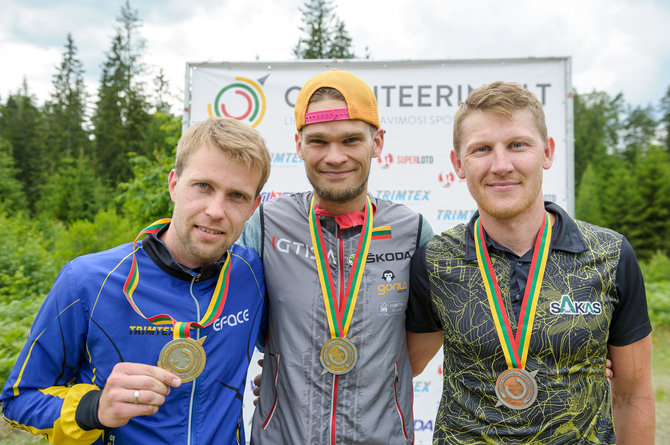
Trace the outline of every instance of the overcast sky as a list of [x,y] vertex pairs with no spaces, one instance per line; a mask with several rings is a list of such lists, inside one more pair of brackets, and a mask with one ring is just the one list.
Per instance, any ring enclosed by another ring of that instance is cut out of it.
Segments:
[[[670,0],[353,0],[333,0],[336,14],[343,20],[353,40],[356,55],[363,56],[367,48],[373,60],[400,60],[502,58],[572,56],[572,85],[581,93],[603,90],[613,95],[621,92],[632,105],[656,105],[670,85]],[[185,62],[220,61],[293,61],[292,50],[300,35],[302,0],[133,0],[130,7],[137,10],[142,21],[140,32],[147,44],[143,60],[155,71],[162,67],[176,93],[183,94]],[[71,33],[84,66],[88,91],[92,94],[97,90],[101,65],[109,48],[123,0],[0,0],[0,97],[4,103],[7,93],[17,91],[25,76],[30,91],[42,102],[51,92],[51,79],[61,61],[67,34]]]

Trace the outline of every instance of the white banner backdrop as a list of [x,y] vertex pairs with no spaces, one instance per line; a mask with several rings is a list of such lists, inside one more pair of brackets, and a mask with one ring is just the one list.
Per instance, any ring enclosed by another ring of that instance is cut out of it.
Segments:
[[[263,135],[272,154],[272,173],[262,193],[264,201],[283,193],[310,190],[302,162],[295,153],[295,122],[293,107],[300,88],[311,76],[332,68],[350,71],[365,80],[375,91],[378,101],[381,126],[386,130],[384,149],[380,157],[372,161],[369,190],[375,196],[403,203],[424,215],[437,233],[457,224],[467,222],[476,208],[465,184],[456,177],[448,157],[452,147],[453,116],[458,106],[475,87],[497,80],[518,82],[534,93],[544,105],[549,135],[554,138],[556,145],[554,164],[545,174],[543,188],[546,200],[554,201],[574,215],[572,98],[570,57],[516,59],[404,61],[339,61],[187,63],[184,127],[211,116],[228,116],[250,123]],[[441,351],[414,381],[414,424],[417,444],[430,444],[434,421],[441,393]],[[245,395],[244,417],[248,436],[253,409],[251,392],[253,376],[260,372],[255,360],[249,371]]]

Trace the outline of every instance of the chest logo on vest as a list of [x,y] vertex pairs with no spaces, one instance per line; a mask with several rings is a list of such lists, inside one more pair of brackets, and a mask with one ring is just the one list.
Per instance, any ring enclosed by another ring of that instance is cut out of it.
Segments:
[[581,301],[573,301],[569,295],[563,295],[560,301],[554,301],[550,303],[550,310],[552,314],[571,315],[598,315],[602,313],[602,306],[601,302]]
[[388,269],[383,271],[380,278],[386,284],[378,284],[378,295],[384,295],[388,292],[395,291],[401,293],[406,292],[408,287],[408,282],[393,282],[396,278],[395,274],[392,270]]

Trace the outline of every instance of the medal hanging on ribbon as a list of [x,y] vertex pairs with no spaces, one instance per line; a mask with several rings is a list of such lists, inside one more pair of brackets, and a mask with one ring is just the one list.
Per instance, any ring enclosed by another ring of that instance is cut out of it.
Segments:
[[159,355],[158,366],[169,371],[178,376],[185,382],[193,380],[199,376],[203,370],[206,362],[206,355],[202,345],[206,336],[196,341],[190,337],[190,327],[201,328],[206,327],[219,317],[224,307],[227,296],[231,261],[231,256],[229,251],[218,278],[209,306],[199,322],[181,322],[166,314],[161,314],[150,317],[145,316],[133,300],[133,294],[139,282],[139,270],[135,255],[137,241],[145,234],[156,233],[171,220],[166,218],[156,221],[140,232],[133,243],[131,268],[123,288],[124,293],[131,306],[141,317],[155,325],[173,325],[173,339],[164,346]]
[[483,229],[479,217],[475,223],[475,244],[479,269],[482,277],[492,315],[508,367],[497,379],[495,389],[498,400],[497,406],[504,405],[512,409],[524,409],[532,405],[537,397],[538,387],[535,378],[537,371],[529,372],[525,369],[530,340],[542,282],[548,257],[552,230],[549,215],[545,210],[545,218],[536,239],[530,270],[524,293],[516,337],[513,334],[492,264],[484,240]]
[[313,196],[310,204],[309,217],[310,234],[330,331],[331,339],[325,343],[320,352],[320,360],[325,372],[329,372],[336,375],[346,374],[355,366],[358,356],[357,348],[351,339],[346,338],[354,311],[372,236],[373,218],[372,204],[366,195],[366,202],[365,215],[360,237],[349,278],[345,290],[346,300],[337,305],[337,296],[327,256],[327,252],[319,219],[315,212],[315,204]]

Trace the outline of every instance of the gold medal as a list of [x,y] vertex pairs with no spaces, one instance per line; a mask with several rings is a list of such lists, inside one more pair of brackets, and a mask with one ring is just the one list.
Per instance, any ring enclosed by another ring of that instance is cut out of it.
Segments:
[[188,382],[193,380],[199,376],[205,367],[206,359],[206,354],[202,346],[206,336],[197,341],[189,337],[174,339],[167,343],[161,350],[158,362],[158,366],[171,372],[181,378],[183,382]]
[[337,337],[327,341],[321,349],[320,356],[321,363],[324,368],[324,373],[329,372],[336,375],[344,374],[348,372],[355,366],[357,359],[357,348],[349,339]]
[[538,371],[529,372],[524,369],[512,368],[506,370],[499,375],[495,387],[495,391],[498,398],[498,402],[496,406],[504,405],[512,409],[519,410],[527,408],[533,404],[537,398],[538,386],[535,377]]

